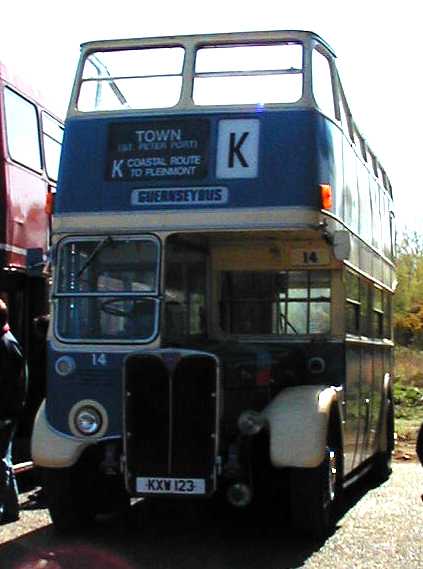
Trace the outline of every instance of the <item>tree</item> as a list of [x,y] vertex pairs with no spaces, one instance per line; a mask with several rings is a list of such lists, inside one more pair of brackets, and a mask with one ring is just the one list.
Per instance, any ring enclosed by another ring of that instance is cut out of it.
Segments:
[[394,323],[396,335],[398,343],[408,345],[413,343],[423,347],[423,236],[414,230],[412,233],[404,232],[397,250],[397,273],[398,285],[395,297],[394,308]]

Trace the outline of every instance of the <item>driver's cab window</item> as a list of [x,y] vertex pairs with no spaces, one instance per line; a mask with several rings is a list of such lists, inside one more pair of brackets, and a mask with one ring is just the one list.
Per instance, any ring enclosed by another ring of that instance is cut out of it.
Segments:
[[139,341],[144,342],[151,341],[158,331],[159,283],[159,245],[156,239],[148,236],[140,238],[106,236],[101,238],[90,238],[75,240],[66,240],[59,245],[58,277],[55,295],[58,304],[57,333],[62,339],[81,340]]

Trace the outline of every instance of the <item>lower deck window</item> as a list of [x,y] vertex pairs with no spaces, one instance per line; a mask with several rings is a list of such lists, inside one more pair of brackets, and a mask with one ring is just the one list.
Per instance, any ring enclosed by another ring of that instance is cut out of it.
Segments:
[[330,332],[330,300],[331,292],[329,271],[286,271],[282,272],[262,271],[226,271],[221,274],[221,304],[220,308],[221,326],[225,332],[234,334],[269,335],[321,334]]
[[110,340],[127,341],[131,340],[146,341],[152,338],[156,333],[158,314],[158,301],[152,298],[120,297],[69,297],[60,299],[58,305],[57,332],[60,337],[69,339],[90,340]]

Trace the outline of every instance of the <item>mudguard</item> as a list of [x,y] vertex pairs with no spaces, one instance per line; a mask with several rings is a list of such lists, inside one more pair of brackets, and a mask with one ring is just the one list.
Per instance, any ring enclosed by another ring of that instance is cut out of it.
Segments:
[[41,405],[35,419],[31,443],[31,453],[34,464],[41,467],[56,468],[64,468],[72,466],[77,462],[83,451],[89,444],[76,438],[61,434],[53,429],[48,423],[45,410],[45,400]]
[[270,457],[273,467],[316,467],[323,461],[327,442],[327,432],[330,415],[333,405],[339,406],[341,388],[322,386],[302,386],[286,388],[276,396],[263,412],[268,426],[270,442]]
[[385,452],[389,450],[388,448],[387,417],[389,405],[389,401],[391,386],[391,374],[386,372],[384,376],[383,387],[383,393],[384,401],[381,410],[379,429],[378,446],[378,452]]

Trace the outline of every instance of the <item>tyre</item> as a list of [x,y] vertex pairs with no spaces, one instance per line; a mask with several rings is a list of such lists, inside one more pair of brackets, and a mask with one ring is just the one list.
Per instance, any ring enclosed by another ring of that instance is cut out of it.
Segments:
[[46,500],[55,529],[62,533],[75,531],[93,524],[97,514],[114,515],[114,514],[127,515],[130,509],[130,497],[125,488],[120,476],[107,477],[95,470],[88,470],[77,465],[71,468],[61,469],[44,469],[43,478]]
[[328,444],[324,459],[320,465],[314,468],[296,468],[291,470],[290,491],[291,519],[294,529],[300,533],[309,535],[319,539],[327,537],[335,527],[336,517],[340,504],[342,488],[342,454],[339,445]]
[[89,505],[92,504],[86,488],[81,482],[75,467],[62,469],[43,469],[42,477],[46,500],[49,511],[55,530],[61,533],[65,533],[78,530],[91,524],[94,519],[94,509]]

